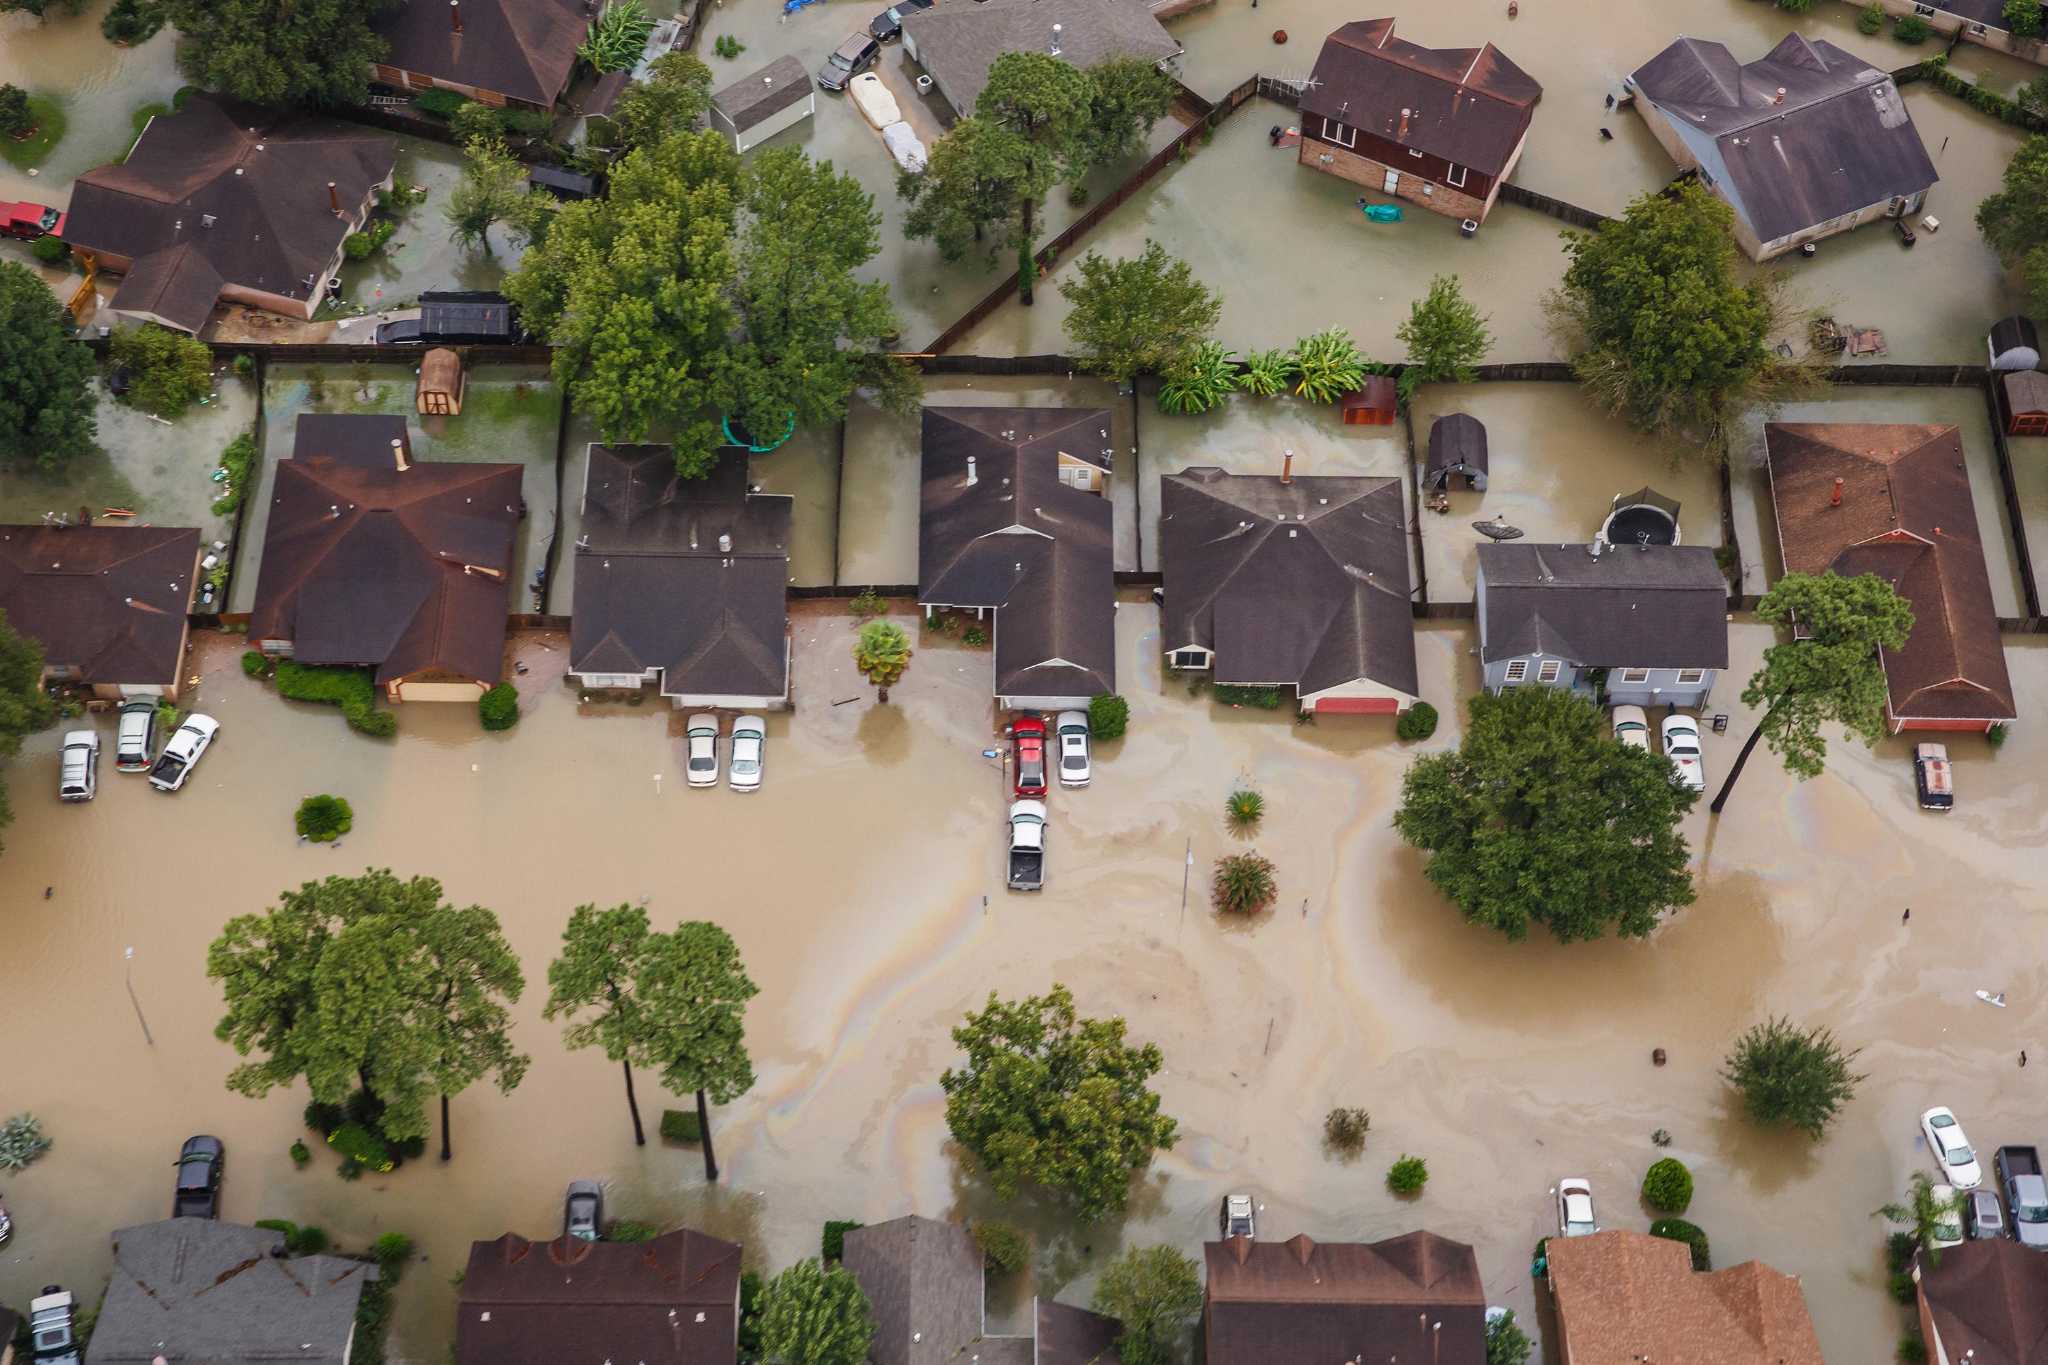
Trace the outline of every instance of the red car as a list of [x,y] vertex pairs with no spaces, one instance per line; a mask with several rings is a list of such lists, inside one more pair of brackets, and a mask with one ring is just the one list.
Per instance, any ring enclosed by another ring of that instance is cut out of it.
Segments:
[[1043,798],[1048,791],[1047,744],[1047,729],[1042,719],[1027,716],[1017,719],[1012,726],[1015,795],[1020,798]]
[[0,234],[23,240],[34,240],[46,235],[61,236],[66,216],[58,210],[34,203],[0,201]]

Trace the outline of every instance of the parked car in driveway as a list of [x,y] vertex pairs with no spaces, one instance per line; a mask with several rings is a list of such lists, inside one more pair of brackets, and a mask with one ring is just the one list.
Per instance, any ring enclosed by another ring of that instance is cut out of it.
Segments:
[[1011,805],[1009,813],[1010,837],[1007,884],[1010,889],[1032,891],[1042,889],[1044,873],[1046,806],[1042,801],[1018,800]]
[[156,750],[157,704],[149,700],[135,700],[123,704],[118,714],[115,765],[118,771],[131,773],[148,772]]
[[603,1197],[601,1184],[593,1180],[579,1179],[569,1183],[565,1198],[563,1237],[592,1242],[599,1240],[603,1219]]
[[899,2],[877,15],[870,23],[868,33],[879,42],[886,42],[901,36],[902,20],[910,14],[931,8],[935,0],[899,0]]
[[1953,1112],[1945,1106],[1935,1106],[1921,1116],[1921,1128],[1944,1180],[1961,1190],[1973,1190],[1982,1183],[1982,1170],[1975,1153]]
[[1696,793],[1705,789],[1706,781],[1701,755],[1700,733],[1697,721],[1689,715],[1673,714],[1662,719],[1661,728],[1664,754],[1674,766],[1679,782]]
[[1966,1235],[1974,1241],[2005,1236],[2004,1215],[1997,1192],[1987,1188],[1981,1188],[1964,1196],[1963,1212]]
[[1995,1166],[2011,1213],[2007,1233],[2029,1248],[2048,1249],[2048,1184],[2044,1178],[2037,1148],[2031,1145],[2013,1146],[2000,1146],[1995,1155]]
[[96,730],[80,729],[66,733],[60,753],[59,796],[63,802],[84,802],[92,800],[96,794],[97,770],[100,752],[100,741]]
[[1651,749],[1650,729],[1645,711],[1642,707],[1633,705],[1618,705],[1612,708],[1611,718],[1613,737],[1621,743],[1646,751]]
[[1083,787],[1088,786],[1092,778],[1089,719],[1086,713],[1079,711],[1065,711],[1057,716],[1055,726],[1058,745],[1059,781],[1062,786]]
[[29,1361],[36,1365],[81,1365],[82,1355],[76,1337],[74,1296],[57,1285],[45,1285],[41,1294],[30,1301],[29,1327],[31,1343]]
[[759,715],[741,715],[734,720],[731,732],[728,763],[728,779],[731,790],[751,792],[758,789],[762,781],[765,752],[765,722]]
[[61,236],[67,215],[54,208],[29,201],[0,201],[0,235],[32,241],[47,235]]
[[719,719],[713,713],[697,713],[689,718],[686,728],[686,778],[690,787],[711,787],[717,785],[719,773],[718,743],[719,735]]
[[224,1146],[219,1138],[208,1135],[195,1135],[184,1142],[176,1165],[173,1216],[218,1219],[224,1162]]
[[816,78],[820,86],[832,92],[843,91],[854,76],[873,64],[879,54],[881,44],[873,37],[864,33],[850,35],[828,58],[817,73]]
[[1219,1238],[1226,1241],[1234,1236],[1255,1239],[1255,1215],[1253,1199],[1248,1193],[1227,1194],[1223,1199],[1219,1214]]
[[1943,1209],[1934,1226],[1932,1239],[1934,1247],[1945,1248],[1959,1245],[1965,1240],[1962,1213],[1963,1202],[1954,1186],[1939,1182],[1931,1187],[1931,1195],[1938,1207]]
[[218,732],[220,724],[210,717],[196,713],[185,718],[167,742],[150,770],[150,784],[159,790],[173,793],[181,788]]
[[1921,808],[1945,812],[1953,808],[1953,783],[1952,770],[1945,745],[1934,743],[1920,743],[1915,748],[1915,773],[1918,801]]
[[1043,798],[1048,792],[1047,758],[1047,729],[1042,719],[1035,716],[1024,716],[1017,719],[1011,727],[1013,755],[1014,795],[1019,798]]
[[1584,1178],[1563,1178],[1552,1192],[1555,1199],[1559,1233],[1563,1237],[1587,1236],[1600,1231],[1596,1216],[1590,1182]]

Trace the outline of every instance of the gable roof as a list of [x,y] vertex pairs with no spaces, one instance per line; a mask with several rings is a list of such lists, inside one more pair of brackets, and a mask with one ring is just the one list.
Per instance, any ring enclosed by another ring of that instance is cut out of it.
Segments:
[[[379,684],[430,669],[493,684],[501,675],[514,545],[523,508],[521,465],[412,462],[404,417],[368,414],[304,414],[298,418],[293,456],[278,463],[250,625],[252,638],[290,640],[302,663],[373,666]],[[400,441],[411,467],[399,472],[391,449]]]
[[377,13],[370,24],[389,46],[388,65],[542,106],[552,105],[565,88],[591,20],[581,0],[460,0],[461,33],[454,32],[450,5],[438,0],[400,0],[394,7]]
[[1728,584],[1710,548],[1697,546],[1609,547],[1595,560],[1586,546],[1519,543],[1477,545],[1482,590],[1480,600],[1482,659],[1487,663],[1542,654],[1590,667],[1726,668],[1728,662],[1727,619]]
[[960,115],[971,115],[997,57],[1012,51],[1050,51],[1053,25],[1059,24],[1058,55],[1071,65],[1085,70],[1113,58],[1134,57],[1158,63],[1181,53],[1183,46],[1164,29],[1144,0],[986,0],[974,5],[940,5],[903,16],[902,27],[921,64]]
[[746,452],[733,447],[721,452],[712,474],[704,480],[681,480],[676,473],[672,445],[590,446],[572,616],[571,669],[587,673],[642,673],[651,668],[663,669],[662,691],[672,695],[783,696],[787,694],[786,591],[793,498],[750,493]]
[[1210,1365],[1265,1365],[1272,1361],[1344,1361],[1364,1356],[1436,1361],[1436,1365],[1484,1365],[1484,1291],[1472,1247],[1420,1230],[1375,1243],[1317,1243],[1301,1234],[1281,1244],[1241,1238],[1205,1243],[1207,1360]]
[[801,101],[814,92],[808,71],[793,55],[786,55],[715,92],[712,97],[713,107],[739,131],[746,131]]
[[[1958,428],[1933,425],[1767,423],[1766,450],[1784,567],[1790,573],[1880,574],[1912,605],[1915,623],[1903,649],[1881,651],[1892,716],[1919,719],[2010,720],[2017,715]],[[1833,503],[1837,478],[1842,480],[1840,506]]]
[[2004,373],[1999,375],[2008,411],[2013,414],[2036,413],[2048,413],[2048,373],[2037,370]]
[[1199,466],[1162,480],[1159,532],[1166,589],[1161,645],[1168,650],[1195,644],[1215,651],[1214,676],[1219,683],[1295,685],[1304,696],[1365,677],[1412,696],[1418,689],[1410,598],[1408,545],[1400,482],[1391,478],[1305,475],[1284,484],[1278,476],[1226,474],[1220,469]]
[[1757,61],[1738,65],[1725,44],[1682,36],[1632,74],[1635,88],[1696,147],[1708,143],[1725,167],[1730,201],[1760,241],[1768,242],[1896,196],[1912,196],[1939,180],[1899,91],[1888,75],[1830,42],[1793,33]]
[[1501,175],[1529,127],[1542,87],[1489,42],[1478,48],[1432,49],[1394,37],[1394,18],[1348,22],[1327,37],[1301,99],[1300,109],[1493,176]]
[[926,407],[923,414],[919,602],[933,605],[1000,608],[994,634],[997,695],[1094,695],[1115,690],[1115,650],[1112,510],[1108,499],[1061,483],[1057,466],[1062,455],[1107,469],[1108,412],[1102,409]]
[[335,257],[352,224],[333,210],[336,201],[350,214],[393,172],[395,139],[335,120],[265,109],[196,93],[179,112],[155,116],[123,162],[88,171],[76,181],[64,237],[77,249],[128,257],[134,262],[113,304],[118,309],[147,312],[194,332],[204,324],[224,284],[305,300]]
[[0,525],[0,611],[17,631],[41,644],[46,666],[67,666],[79,682],[109,685],[169,685],[177,682],[199,555],[199,533],[196,529],[141,526],[67,527]]
[[741,1247],[693,1230],[680,1228],[645,1243],[584,1242],[565,1237],[537,1244],[510,1233],[492,1241],[473,1243],[459,1293],[455,1355],[456,1365],[552,1365],[609,1360],[646,1365],[731,1365],[735,1360]]
[[1123,1365],[1115,1343],[1123,1329],[1117,1320],[1088,1310],[1047,1299],[1034,1299],[1035,1354],[1034,1365]]
[[1565,1348],[1576,1365],[1623,1365],[1648,1359],[1680,1365],[1822,1365],[1822,1355],[1798,1280],[1757,1261],[1711,1272],[1694,1273],[1687,1245],[1628,1230],[1610,1230],[1582,1237],[1550,1239],[1547,1248],[1550,1280]]
[[164,1356],[187,1365],[246,1365],[283,1360],[339,1363],[346,1360],[361,1288],[380,1277],[375,1266],[335,1256],[283,1257],[283,1233],[208,1219],[178,1218],[116,1230],[113,1236],[114,1268],[86,1356],[88,1365],[125,1365]]
[[877,1328],[869,1353],[874,1365],[955,1365],[971,1356],[984,1365],[1032,1365],[1032,1337],[984,1336],[984,1258],[967,1228],[959,1224],[912,1215],[846,1232],[842,1262],[867,1295]]
[[1973,1351],[1972,1365],[2048,1365],[2048,1256],[2006,1238],[1975,1240],[1944,1250],[1939,1267],[1920,1262],[1919,1293],[1928,1310],[1947,1360],[1957,1362]]

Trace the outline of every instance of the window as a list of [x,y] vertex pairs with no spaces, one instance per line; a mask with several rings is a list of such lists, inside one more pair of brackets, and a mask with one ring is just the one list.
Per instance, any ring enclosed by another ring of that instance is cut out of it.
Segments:
[[1323,121],[1323,136],[1325,140],[1346,148],[1354,148],[1357,140],[1357,130],[1325,117]]
[[1451,187],[1462,188],[1467,184],[1468,167],[1452,164],[1448,169],[1445,183]]
[[1410,157],[1420,159],[1424,154],[1422,150],[1414,148],[1408,149]]
[[1696,686],[1704,681],[1705,669],[1683,669],[1678,672],[1677,679],[1677,684],[1681,686]]
[[1936,14],[1936,10],[1934,5],[1926,3],[1915,3],[1914,8],[1914,15],[1925,18],[1933,18]]
[[1508,663],[1505,674],[1504,681],[1508,684],[1519,684],[1527,679],[1528,661],[1518,659]]
[[1434,185],[1425,180],[1420,182],[1422,192],[1425,197],[1433,197]]
[[1549,658],[1541,663],[1538,674],[1538,681],[1544,683],[1554,683],[1558,681],[1561,671],[1561,661]]
[[1646,668],[1626,668],[1621,671],[1621,681],[1626,684],[1645,684],[1649,681],[1650,670]]
[[1209,665],[1209,651],[1199,648],[1189,648],[1171,651],[1170,660],[1172,667],[1187,669],[1206,669]]

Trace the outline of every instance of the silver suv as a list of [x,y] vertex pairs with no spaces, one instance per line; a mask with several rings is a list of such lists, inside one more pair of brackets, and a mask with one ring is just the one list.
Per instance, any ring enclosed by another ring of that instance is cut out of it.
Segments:
[[99,737],[94,730],[80,729],[66,733],[61,752],[59,798],[67,803],[91,801],[96,794],[97,767],[100,749]]
[[118,714],[115,767],[122,772],[140,773],[148,770],[155,757],[158,704],[149,700],[134,700],[123,704]]

